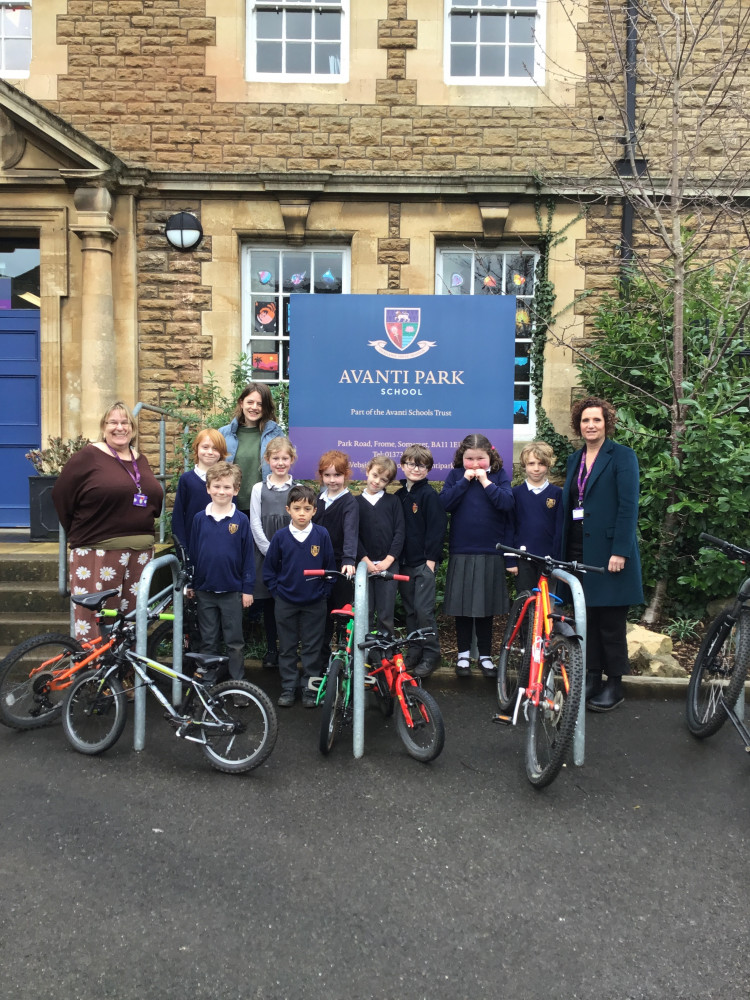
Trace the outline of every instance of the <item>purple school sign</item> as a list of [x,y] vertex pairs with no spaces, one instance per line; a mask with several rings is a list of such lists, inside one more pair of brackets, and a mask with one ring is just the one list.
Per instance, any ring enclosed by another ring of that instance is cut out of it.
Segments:
[[515,298],[511,296],[432,296],[292,295],[290,302],[290,436],[300,456],[294,468],[295,477],[315,478],[320,454],[332,448],[348,453],[353,467],[353,478],[364,478],[364,467],[374,454],[386,454],[398,464],[404,447],[417,442],[430,447],[435,463],[430,479],[445,480],[460,441],[469,433],[484,433],[500,453],[507,470],[512,468],[514,359],[515,353]]

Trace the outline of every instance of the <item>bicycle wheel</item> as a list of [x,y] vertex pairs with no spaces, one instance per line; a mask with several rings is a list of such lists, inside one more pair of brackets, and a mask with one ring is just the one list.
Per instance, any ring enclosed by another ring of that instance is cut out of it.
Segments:
[[0,720],[9,727],[20,730],[36,728],[47,725],[57,719],[61,713],[67,690],[50,690],[49,683],[54,677],[74,666],[76,654],[83,652],[80,643],[72,637],[55,633],[47,633],[30,638],[13,649],[0,665]]
[[698,651],[689,682],[686,710],[687,725],[691,733],[699,738],[705,738],[717,732],[728,718],[719,699],[722,694],[729,707],[734,706],[742,692],[750,661],[750,609],[742,608],[735,623],[731,621],[727,612],[720,615],[711,623]]
[[572,742],[581,698],[583,665],[580,641],[566,636],[558,636],[551,641],[547,651],[542,669],[543,690],[539,705],[535,707],[529,702],[529,723],[527,737],[526,769],[528,779],[537,789],[549,785],[560,771]]
[[326,676],[326,688],[322,706],[322,714],[319,735],[319,746],[320,752],[326,755],[331,751],[342,728],[345,707],[344,678],[344,657],[340,654],[334,654],[331,658]]
[[[205,738],[203,749],[213,767],[221,771],[231,773],[241,773],[258,767],[268,758],[275,745],[278,728],[276,715],[271,700],[261,689],[247,681],[230,680],[213,687],[210,692],[211,711],[205,709],[200,720]],[[219,730],[212,729],[217,719],[228,728]]]
[[[171,661],[173,649],[173,623],[169,621],[163,621],[148,635],[147,648],[147,655],[158,662],[163,663]],[[183,652],[198,651],[198,642],[189,629],[185,627],[183,631]],[[190,663],[183,661],[183,673]]]
[[[421,762],[427,762],[436,758],[443,749],[445,737],[444,723],[437,703],[433,696],[417,685],[403,684],[404,707],[400,704],[395,716],[397,731],[410,755]],[[409,727],[405,712],[412,723]]]
[[63,707],[62,722],[65,735],[73,748],[79,752],[88,755],[95,755],[105,751],[114,745],[122,734],[126,721],[126,700],[120,680],[114,674],[104,677],[101,670],[91,670],[85,672],[74,681]]
[[[520,593],[513,604],[509,613],[501,650],[498,661],[497,688],[497,699],[500,710],[504,712],[510,710],[514,705],[519,687],[525,687],[527,683],[531,651],[530,646],[533,625],[534,603],[530,603],[524,610],[526,602],[530,595],[528,591]],[[522,618],[516,634],[511,643],[511,637],[520,615]]]

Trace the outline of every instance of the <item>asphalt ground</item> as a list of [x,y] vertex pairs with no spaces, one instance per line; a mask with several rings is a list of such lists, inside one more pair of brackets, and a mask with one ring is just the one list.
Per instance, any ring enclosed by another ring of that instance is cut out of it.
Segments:
[[[492,726],[493,685],[476,678],[461,688],[430,679],[446,720],[446,746],[439,760],[425,766],[408,757],[393,724],[372,707],[366,713],[365,757],[353,759],[349,731],[327,759],[317,751],[318,712],[279,709],[280,731],[275,751],[261,769],[240,777],[214,771],[197,746],[177,740],[151,701],[145,751],[132,751],[132,717],[117,747],[91,759],[69,750],[59,725],[21,734],[0,726],[0,753],[3,765],[0,938],[0,988],[3,997],[66,1000],[157,998],[295,1000],[440,1000],[561,997],[606,1000],[745,998],[750,992],[750,903],[747,876],[750,760],[729,724],[711,740],[697,743],[685,729],[683,699],[630,698],[613,714],[588,716],[585,766],[568,766],[550,788],[536,792],[524,778],[524,731]],[[277,678],[259,672],[252,676],[275,695]]]

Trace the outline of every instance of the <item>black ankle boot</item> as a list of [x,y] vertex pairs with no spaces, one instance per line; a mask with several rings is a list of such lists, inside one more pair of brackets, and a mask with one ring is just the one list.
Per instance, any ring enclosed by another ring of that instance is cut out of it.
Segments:
[[602,672],[587,672],[586,679],[585,701],[587,702],[592,698],[600,694],[603,687]]
[[600,693],[586,702],[586,706],[589,710],[597,712],[605,712],[610,711],[619,706],[624,700],[622,681],[621,677],[608,678],[608,679],[601,689]]

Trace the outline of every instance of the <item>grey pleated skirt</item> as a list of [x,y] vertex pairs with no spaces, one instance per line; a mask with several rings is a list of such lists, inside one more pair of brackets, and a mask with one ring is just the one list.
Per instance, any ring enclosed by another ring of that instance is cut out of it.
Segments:
[[504,558],[499,554],[454,554],[449,557],[443,611],[446,615],[482,618],[507,613],[509,606],[505,577]]

